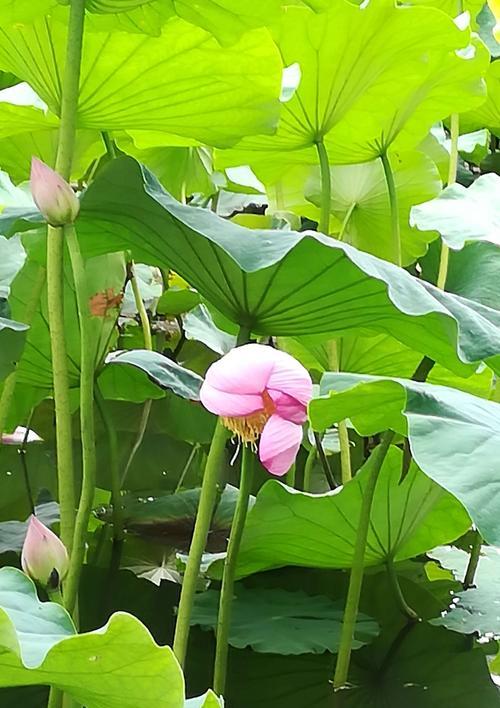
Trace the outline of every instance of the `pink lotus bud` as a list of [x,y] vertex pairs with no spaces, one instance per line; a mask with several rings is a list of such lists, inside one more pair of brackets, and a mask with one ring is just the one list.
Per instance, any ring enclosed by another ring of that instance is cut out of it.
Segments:
[[17,426],[13,432],[14,433],[5,433],[0,436],[0,444],[21,446],[24,442],[28,443],[37,442],[41,442],[42,438],[34,431],[30,429],[28,430],[22,426]]
[[21,560],[22,567],[25,573],[48,589],[56,589],[68,571],[69,560],[66,548],[59,538],[32,514],[29,520],[28,528],[22,551]]
[[37,158],[33,156],[31,164],[30,184],[33,198],[40,211],[48,223],[53,226],[62,226],[74,222],[79,212],[80,205],[77,197],[69,184],[57,173]]

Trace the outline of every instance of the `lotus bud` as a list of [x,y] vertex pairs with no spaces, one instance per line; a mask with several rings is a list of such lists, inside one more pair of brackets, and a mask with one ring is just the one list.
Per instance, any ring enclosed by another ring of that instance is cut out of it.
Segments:
[[28,528],[21,555],[21,564],[24,572],[49,590],[56,590],[67,573],[69,565],[69,560],[66,548],[60,539],[36,517],[32,515],[29,520]]
[[38,159],[33,156],[31,164],[30,186],[33,198],[38,208],[48,223],[53,226],[63,226],[74,222],[79,212],[80,205],[77,197],[71,187],[60,175]]

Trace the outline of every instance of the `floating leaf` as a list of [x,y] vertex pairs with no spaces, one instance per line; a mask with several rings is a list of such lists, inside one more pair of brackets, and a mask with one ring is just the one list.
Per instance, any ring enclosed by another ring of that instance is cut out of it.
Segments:
[[[324,596],[311,596],[301,591],[289,591],[278,589],[252,588],[248,589],[238,584],[235,588],[232,610],[229,643],[239,649],[250,647],[257,652],[289,655],[293,654],[320,653],[327,651],[335,654],[338,650],[344,610],[344,602],[335,602]],[[191,621],[191,625],[199,625],[206,629],[216,628],[220,593],[211,590],[197,595]],[[353,650],[371,641],[378,633],[378,625],[374,620],[361,613],[357,617],[353,643]]]

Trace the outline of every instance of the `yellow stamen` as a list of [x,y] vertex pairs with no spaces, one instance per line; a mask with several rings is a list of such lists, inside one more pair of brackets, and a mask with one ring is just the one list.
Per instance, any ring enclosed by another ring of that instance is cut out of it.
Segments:
[[249,443],[254,444],[260,435],[266,423],[275,410],[274,404],[268,392],[262,392],[263,408],[245,416],[235,417],[222,417],[223,424],[245,444]]

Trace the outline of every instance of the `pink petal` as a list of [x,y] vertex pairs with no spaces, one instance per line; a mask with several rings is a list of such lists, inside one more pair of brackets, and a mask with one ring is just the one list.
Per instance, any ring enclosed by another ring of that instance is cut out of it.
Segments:
[[225,391],[220,391],[205,380],[200,391],[200,399],[204,407],[211,412],[218,415],[226,417],[238,417],[248,415],[262,409],[263,407],[263,400],[261,394],[251,394],[229,393]]
[[295,399],[305,407],[312,397],[312,381],[310,376],[306,369],[295,359],[287,353],[278,350],[274,350],[275,353],[273,370],[267,381],[267,388],[271,391],[280,392],[290,397]]
[[30,429],[27,436],[26,435],[26,428],[22,426],[17,426],[13,433],[4,433],[0,438],[0,443],[6,445],[20,445],[24,442],[25,436],[26,436],[26,443],[39,442],[43,439],[34,431]]
[[299,425],[305,422],[307,418],[307,408],[301,403],[294,398],[278,391],[269,390],[268,392],[275,406],[275,412],[281,417],[291,422]]
[[269,377],[273,372],[276,350],[267,346],[256,344],[248,344],[232,350],[209,368],[206,374],[205,382],[217,390],[233,394],[260,394],[265,390]]
[[262,433],[259,446],[259,458],[264,467],[272,474],[279,476],[284,475],[289,470],[295,459],[301,444],[302,438],[302,430],[301,426],[297,425],[274,414],[267,422]]

